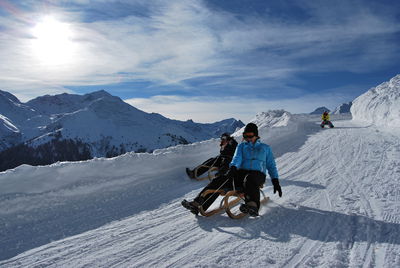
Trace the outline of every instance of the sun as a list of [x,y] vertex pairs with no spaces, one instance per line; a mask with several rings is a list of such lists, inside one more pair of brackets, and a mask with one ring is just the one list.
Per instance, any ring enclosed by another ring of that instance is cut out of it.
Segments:
[[59,65],[66,64],[72,61],[75,48],[75,46],[72,40],[72,31],[70,25],[66,23],[59,21],[52,17],[44,17],[41,21],[36,24],[32,31],[34,37],[33,42],[33,50],[35,55],[42,64],[49,65]]

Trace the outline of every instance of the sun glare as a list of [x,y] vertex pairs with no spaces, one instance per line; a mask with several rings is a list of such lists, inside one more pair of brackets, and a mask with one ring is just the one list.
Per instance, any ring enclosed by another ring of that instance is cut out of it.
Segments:
[[48,65],[60,65],[68,63],[72,60],[74,49],[74,45],[71,39],[72,33],[69,24],[58,21],[51,17],[44,17],[33,29],[33,35],[35,39],[33,41],[33,49],[35,54],[38,58],[41,63]]

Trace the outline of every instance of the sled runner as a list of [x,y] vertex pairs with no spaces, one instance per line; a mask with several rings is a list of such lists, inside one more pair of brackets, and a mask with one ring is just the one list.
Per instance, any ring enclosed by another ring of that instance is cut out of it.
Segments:
[[[244,193],[239,190],[206,190],[202,195],[203,198],[210,194],[217,193],[222,196],[224,196],[220,203],[219,207],[215,209],[208,211],[204,211],[202,207],[199,207],[199,211],[202,216],[209,217],[225,210],[229,217],[233,219],[241,219],[248,214],[240,212],[233,212],[232,209],[239,204],[241,200],[244,200]],[[263,186],[259,188],[260,190],[262,198],[260,201],[260,205],[266,204],[270,198],[266,196],[262,190],[261,190]]]
[[[208,180],[206,179],[211,180],[213,179],[217,176],[215,175],[218,170],[218,168],[216,167],[212,167],[204,165],[200,165],[194,169],[194,179],[199,180],[197,181]],[[199,168],[200,168],[203,167],[208,168],[207,175],[202,177],[199,177],[197,174]]]

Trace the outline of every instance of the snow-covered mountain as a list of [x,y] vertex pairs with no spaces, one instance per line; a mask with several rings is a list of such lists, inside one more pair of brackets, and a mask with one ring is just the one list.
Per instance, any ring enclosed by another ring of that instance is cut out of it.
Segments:
[[[196,123],[191,120],[185,121],[172,120],[155,113],[147,113],[135,108],[117,97],[111,95],[105,91],[98,91],[84,95],[64,94],[39,97],[23,104],[14,96],[6,92],[1,92],[0,97],[0,135],[1,140],[0,147],[0,160],[11,154],[21,154],[21,151],[31,152],[27,159],[50,158],[47,162],[60,160],[87,159],[89,150],[90,157],[114,156],[130,151],[142,152],[181,144],[185,144],[217,137],[225,132],[233,133],[236,129],[242,127],[243,123],[232,118],[215,123],[205,124]],[[65,159],[52,156],[65,153],[65,143],[75,148],[70,148],[70,156]],[[23,147],[15,147],[14,145],[23,143]],[[50,157],[48,151],[52,152]]]
[[310,113],[311,115],[320,114],[324,113],[326,111],[330,112],[331,111],[327,108],[323,106],[324,107],[319,107],[314,110],[314,111]]
[[335,114],[339,114],[350,113],[351,105],[352,107],[352,102],[347,102],[349,103],[344,103],[335,108],[333,112],[331,113]]
[[372,88],[354,100],[351,110],[354,120],[359,121],[363,121],[372,124],[383,126],[400,127],[400,75],[397,75],[388,81],[381,84],[374,88]]
[[33,117],[37,114],[33,109],[22,103],[15,96],[10,93],[0,90],[0,114],[8,118],[13,124],[17,126],[19,125],[23,125],[26,120]]
[[[95,96],[89,95],[90,101],[85,97],[81,103],[75,105],[75,111],[71,112],[67,110],[69,106],[62,102],[56,106],[56,110],[64,113],[58,115],[45,129],[47,135],[36,138],[31,143],[36,145],[45,143],[50,138],[48,134],[57,132],[62,138],[69,139],[78,140],[91,145],[93,156],[103,156],[113,148],[122,149],[125,151],[151,151],[155,149],[168,147],[173,145],[190,143],[217,137],[224,132],[234,132],[238,126],[242,126],[242,123],[233,119],[229,119],[219,122],[211,124],[198,124],[190,120],[186,122],[168,119],[158,114],[152,114],[146,113],[126,103],[119,98],[108,95],[105,96],[97,92]],[[47,113],[49,109],[44,109]]]

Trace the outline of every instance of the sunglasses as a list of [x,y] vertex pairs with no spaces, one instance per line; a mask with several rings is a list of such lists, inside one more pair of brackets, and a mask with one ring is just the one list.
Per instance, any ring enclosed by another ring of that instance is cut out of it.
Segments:
[[247,134],[243,134],[243,138],[246,139],[250,139],[256,136],[254,134],[252,135]]

